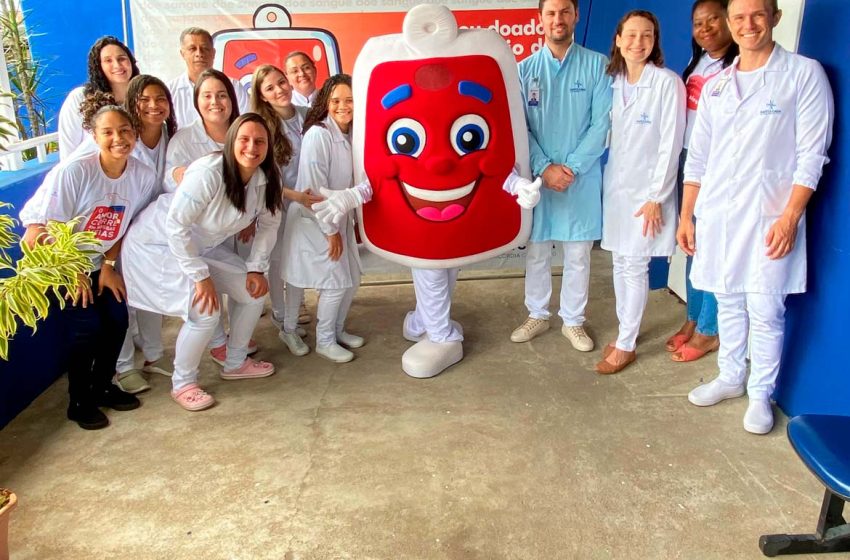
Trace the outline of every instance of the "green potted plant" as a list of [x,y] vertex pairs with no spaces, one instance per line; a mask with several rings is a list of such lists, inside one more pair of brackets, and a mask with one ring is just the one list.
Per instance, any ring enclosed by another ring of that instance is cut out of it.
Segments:
[[[50,243],[36,243],[31,247],[20,241],[19,236],[12,231],[17,221],[6,213],[0,215],[0,270],[11,271],[12,275],[0,279],[0,359],[8,359],[9,342],[16,332],[20,322],[36,331],[38,321],[46,317],[50,307],[49,292],[53,292],[60,308],[64,308],[66,294],[76,294],[80,276],[90,272],[92,265],[89,256],[93,251],[85,248],[99,244],[91,231],[73,232],[78,220],[66,222],[48,222],[45,233]],[[16,242],[24,255],[15,263],[7,251]],[[0,208],[9,208],[8,204],[0,202]]]

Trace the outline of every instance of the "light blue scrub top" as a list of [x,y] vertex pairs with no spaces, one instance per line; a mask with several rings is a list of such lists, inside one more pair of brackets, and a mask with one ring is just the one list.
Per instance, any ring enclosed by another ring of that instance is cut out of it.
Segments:
[[[561,63],[546,46],[519,63],[519,68],[525,112],[529,130],[531,167],[534,175],[538,177],[549,164],[563,164],[572,169],[576,177],[575,181],[565,192],[559,193],[545,187],[541,189],[541,200],[534,210],[533,225],[530,242],[600,240],[602,232],[601,190],[602,186],[601,156],[604,152],[609,129],[612,103],[611,78],[604,73],[609,60],[604,56],[574,43]],[[535,92],[537,99],[528,102]]]

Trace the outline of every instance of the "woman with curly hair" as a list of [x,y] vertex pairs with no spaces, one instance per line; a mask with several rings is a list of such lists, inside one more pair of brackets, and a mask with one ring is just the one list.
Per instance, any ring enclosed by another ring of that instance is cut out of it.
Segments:
[[86,136],[83,130],[83,121],[79,108],[84,98],[96,92],[111,93],[117,105],[123,103],[126,95],[130,80],[140,73],[132,52],[118,39],[112,36],[104,36],[97,40],[90,49],[88,56],[88,79],[87,83],[72,90],[61,107],[58,120],[59,146],[60,159],[65,160],[82,143]]
[[[124,104],[139,134],[133,153],[135,157],[155,171],[157,179],[157,194],[162,193],[166,162],[166,156],[169,140],[176,132],[176,124],[171,96],[167,86],[159,79],[151,75],[141,74],[130,80]],[[124,391],[135,394],[150,388],[142,373],[156,373],[170,377],[171,371],[163,359],[164,351],[161,335],[162,325],[162,315],[130,307],[130,325],[116,365],[116,383]],[[135,367],[135,347],[137,343],[145,357],[141,370]]]
[[133,119],[139,134],[139,141],[136,145],[135,155],[154,169],[161,183],[164,178],[168,143],[175,133],[177,128],[171,95],[166,85],[158,78],[144,73],[133,78],[128,86],[124,105]]
[[98,149],[79,153],[55,166],[50,181],[45,181],[21,212],[21,222],[27,229],[23,240],[30,245],[50,242],[43,234],[49,221],[65,222],[82,216],[75,229],[92,232],[100,244],[91,248],[92,274],[81,279],[81,286],[64,312],[70,344],[67,366],[70,400],[67,416],[85,430],[107,427],[109,420],[97,407],[105,407],[117,410],[130,410],[139,407],[138,398],[124,392],[111,383],[118,354],[128,326],[125,286],[116,262],[120,254],[123,237],[134,216],[146,206],[159,189],[154,172],[132,155],[137,136],[129,115],[122,107],[111,105],[96,107],[90,102],[82,106],[87,112],[86,129],[91,131]]
[[[361,270],[351,213],[346,211],[335,223],[320,222],[311,210],[297,201],[288,208],[283,244],[283,277],[286,282],[286,318],[296,317],[304,288],[316,289],[319,293],[316,335],[316,353],[332,362],[343,363],[355,358],[349,349],[364,346],[364,338],[345,332],[345,320],[360,282]],[[317,95],[306,117],[296,190],[301,192],[323,188],[348,191],[353,185],[352,153],[350,135],[353,113],[353,99],[350,75],[338,74],[328,79]]]

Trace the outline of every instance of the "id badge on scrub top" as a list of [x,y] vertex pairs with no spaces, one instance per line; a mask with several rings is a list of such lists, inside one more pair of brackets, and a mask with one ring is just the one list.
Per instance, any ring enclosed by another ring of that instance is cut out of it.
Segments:
[[531,80],[527,93],[527,105],[530,107],[539,107],[541,100],[541,93],[539,85],[539,80],[535,78]]

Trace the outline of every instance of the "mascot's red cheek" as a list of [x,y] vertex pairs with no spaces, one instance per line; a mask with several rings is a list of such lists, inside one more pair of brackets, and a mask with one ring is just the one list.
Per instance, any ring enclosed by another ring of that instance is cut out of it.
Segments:
[[509,244],[518,235],[521,225],[521,212],[514,199],[501,188],[516,160],[511,117],[503,75],[496,61],[489,56],[471,55],[456,57],[384,62],[372,70],[366,101],[364,166],[375,192],[374,199],[363,207],[363,228],[369,241],[378,249],[405,257],[436,260],[453,259],[481,254]]

